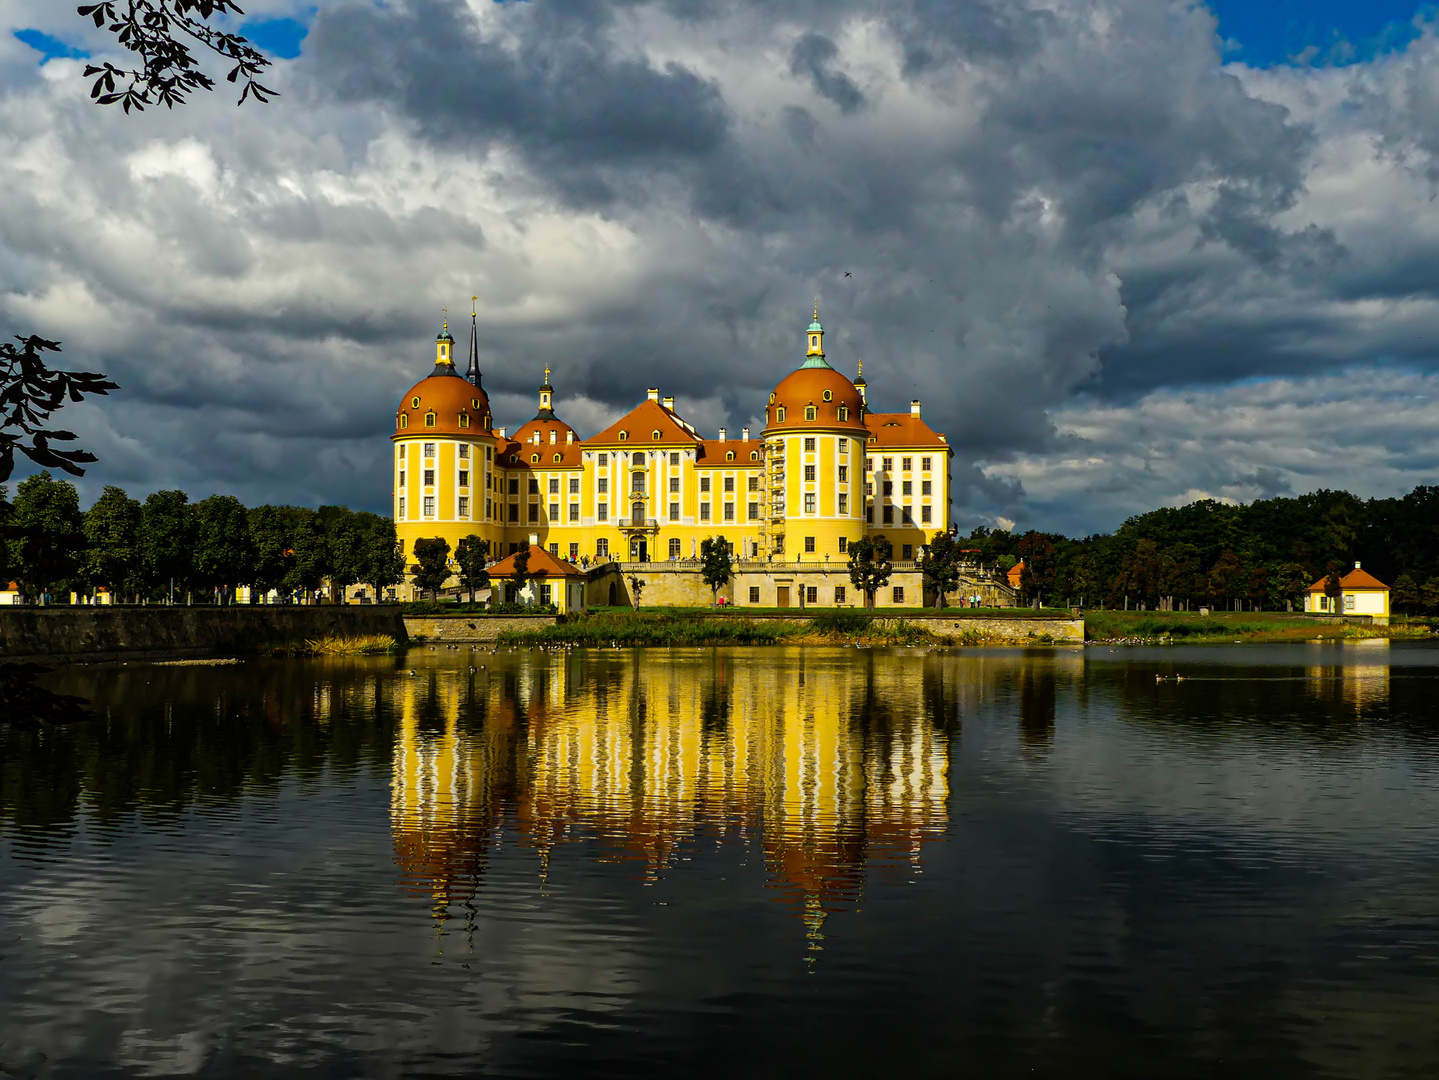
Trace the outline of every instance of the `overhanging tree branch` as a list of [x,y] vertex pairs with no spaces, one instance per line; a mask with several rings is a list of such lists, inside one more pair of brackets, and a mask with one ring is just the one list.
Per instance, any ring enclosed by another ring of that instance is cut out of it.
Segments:
[[67,401],[78,402],[87,394],[105,394],[119,387],[102,374],[53,370],[46,366],[42,353],[60,351],[60,343],[35,336],[23,337],[16,335],[20,348],[8,342],[0,343],[0,481],[7,480],[13,471],[17,450],[42,468],[58,468],[77,476],[84,474],[81,464],[96,461],[95,455],[79,449],[63,450],[53,447],[50,443],[74,441],[77,435],[67,430],[48,429],[44,426],[49,417]]

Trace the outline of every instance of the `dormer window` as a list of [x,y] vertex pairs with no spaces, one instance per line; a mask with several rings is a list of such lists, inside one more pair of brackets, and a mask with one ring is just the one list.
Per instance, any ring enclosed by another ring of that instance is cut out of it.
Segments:
[[812,405],[808,405],[805,409],[805,420],[812,421],[816,419],[817,415],[816,407]]
[[562,461],[563,457],[562,453],[556,453],[553,457],[554,462],[558,463]]
[[831,391],[827,389],[823,393],[822,397],[823,401],[827,402],[831,401],[833,396]]
[[484,427],[489,430],[492,426],[492,414],[485,414],[484,419]]
[[786,415],[786,409],[781,405],[776,411],[776,421],[781,423],[785,421]]
[[468,429],[470,425],[470,419],[467,413],[461,413],[459,416],[459,427],[463,429]]
[[849,416],[849,411],[847,406],[839,406],[838,411],[838,417],[841,421],[848,420]]
[[411,407],[415,409],[419,408],[421,404],[421,400],[419,396],[412,397]]
[[731,461],[735,460],[735,455],[733,451],[728,451],[726,454],[726,460]]
[[432,411],[425,414],[425,427],[434,427],[436,424],[436,414]]
[[618,437],[620,441],[627,441],[628,437],[628,431],[622,430],[618,433]]
[[757,451],[752,451],[749,458],[753,461],[759,461],[759,455]]
[[652,440],[659,441],[661,437],[661,433],[659,429],[652,430]]
[[532,454],[530,459],[532,463],[538,463],[539,459],[539,455],[537,454]]
[[408,418],[406,414],[401,413],[398,418],[398,425],[400,429],[407,429],[407,422]]

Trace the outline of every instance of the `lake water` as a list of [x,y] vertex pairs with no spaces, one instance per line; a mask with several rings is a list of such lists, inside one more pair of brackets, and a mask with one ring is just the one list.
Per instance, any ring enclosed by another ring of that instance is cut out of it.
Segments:
[[566,652],[415,649],[402,658],[257,662],[228,667],[98,666],[56,673],[50,685],[92,699],[98,720],[41,733],[0,727],[0,1076],[671,1076],[1436,1077],[1439,1066],[1439,648],[1380,642],[1338,645],[982,650],[807,648]]

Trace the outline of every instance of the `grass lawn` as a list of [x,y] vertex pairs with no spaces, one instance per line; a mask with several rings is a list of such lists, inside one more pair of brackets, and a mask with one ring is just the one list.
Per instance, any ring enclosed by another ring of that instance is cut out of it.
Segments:
[[1100,641],[1262,641],[1302,641],[1320,639],[1391,637],[1429,637],[1432,633],[1427,626],[1403,622],[1387,626],[1325,622],[1297,613],[1271,612],[1215,612],[1205,616],[1194,612],[1135,612],[1088,610],[1084,615],[1086,639]]

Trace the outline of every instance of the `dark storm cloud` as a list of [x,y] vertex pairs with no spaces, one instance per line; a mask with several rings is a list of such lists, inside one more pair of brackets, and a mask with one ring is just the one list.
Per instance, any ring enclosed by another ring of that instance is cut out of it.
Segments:
[[[830,359],[850,375],[861,356],[877,409],[903,409],[914,396],[955,448],[956,512],[965,525],[991,514],[1102,527],[1135,506],[1201,489],[1239,498],[1320,482],[1301,462],[1306,426],[1290,424],[1278,397],[1242,397],[1253,418],[1208,457],[1192,452],[1193,423],[1256,379],[1280,378],[1321,414],[1333,402],[1336,373],[1379,360],[1428,369],[1439,333],[1439,208],[1435,202],[1434,36],[1353,69],[1255,71],[1223,65],[1212,15],[1183,1],[888,0],[878,4],[765,0],[551,0],[470,6],[457,0],[321,3],[301,57],[276,73],[285,96],[260,110],[207,100],[169,115],[120,118],[85,104],[79,76],[54,60],[37,76],[33,50],[0,40],[0,71],[21,73],[0,96],[0,302],[13,323],[63,336],[77,362],[93,357],[125,383],[124,404],[109,409],[101,467],[206,490],[222,482],[275,497],[385,505],[384,443],[394,399],[427,369],[440,310],[481,294],[481,363],[505,424],[529,418],[540,370],[551,364],[564,409],[597,426],[658,381],[704,429],[750,422],[776,381],[799,360],[811,296],[820,293]],[[1392,484],[1431,454],[1414,446],[1419,424],[1362,429],[1374,484]],[[27,24],[57,35],[52,7],[20,0]],[[1143,418],[1146,457],[1124,455],[1131,418]],[[1379,394],[1369,380],[1347,378],[1352,394]]]

